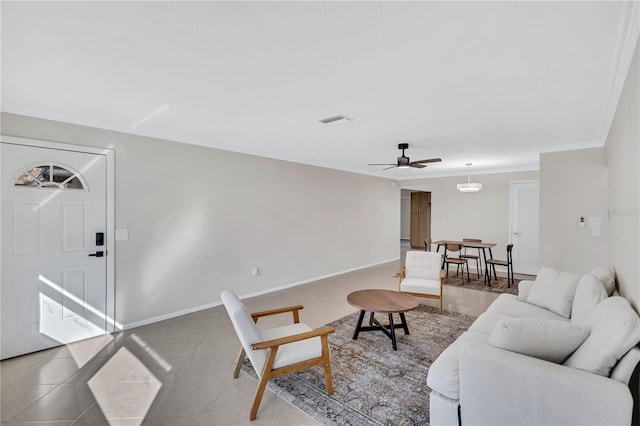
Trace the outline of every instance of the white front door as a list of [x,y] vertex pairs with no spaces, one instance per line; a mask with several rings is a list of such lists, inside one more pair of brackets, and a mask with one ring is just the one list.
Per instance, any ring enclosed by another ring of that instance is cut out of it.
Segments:
[[510,182],[511,227],[510,232],[510,240],[514,245],[512,253],[514,273],[537,274],[539,267],[538,243],[539,239],[539,181]]
[[107,333],[107,232],[106,155],[0,142],[0,144],[1,170],[1,228],[2,236],[1,309],[1,359],[44,349]]

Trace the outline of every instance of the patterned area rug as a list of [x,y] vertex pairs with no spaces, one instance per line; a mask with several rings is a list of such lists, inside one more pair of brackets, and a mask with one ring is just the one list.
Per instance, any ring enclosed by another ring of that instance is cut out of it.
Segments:
[[[507,285],[507,281],[506,277],[498,276],[498,280],[492,278],[490,287],[484,282],[484,275],[480,275],[479,279],[476,274],[470,273],[471,282],[467,282],[467,277],[465,272],[465,280],[463,285],[460,275],[456,275],[455,270],[450,270],[448,278],[445,278],[445,285],[468,288],[476,290],[493,292],[498,293],[518,294],[518,284],[521,280],[516,276],[514,279],[514,284],[509,287]],[[531,277],[525,276],[524,279],[535,279],[535,277]],[[470,269],[473,273],[473,268]]]
[[[270,389],[324,425],[429,425],[429,389],[426,384],[427,373],[431,364],[444,349],[469,327],[475,318],[450,312],[440,315],[435,308],[420,305],[416,310],[406,313],[410,335],[405,335],[401,328],[397,330],[397,351],[393,351],[390,339],[380,331],[361,332],[357,340],[352,339],[359,312],[355,312],[330,324],[337,331],[329,336],[332,358],[333,396],[328,396],[325,391],[323,371],[318,367],[286,376],[269,382]],[[242,370],[255,377],[257,377],[246,360]],[[379,314],[375,317],[387,324],[386,316]],[[369,318],[368,312],[365,321]]]

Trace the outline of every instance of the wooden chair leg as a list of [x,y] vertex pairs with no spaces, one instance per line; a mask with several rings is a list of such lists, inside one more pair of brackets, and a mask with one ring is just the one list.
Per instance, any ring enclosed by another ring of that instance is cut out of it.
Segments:
[[443,314],[443,306],[442,293],[440,296],[440,314]]
[[245,353],[244,348],[241,348],[240,352],[236,361],[234,370],[233,379],[238,378],[240,370],[244,361],[245,355]]
[[260,378],[258,384],[251,409],[250,414],[250,421],[255,420],[268,380],[271,378],[270,373],[272,369],[278,349],[278,347],[275,347],[270,350],[266,361]]
[[323,356],[324,360],[323,361],[323,366],[325,378],[325,382],[326,390],[328,395],[333,395],[332,377],[331,373],[330,356],[329,348],[328,343],[328,336],[326,335],[321,336],[321,340]]
[[256,391],[251,409],[250,414],[249,420],[252,421],[256,419],[258,410],[268,381],[268,377],[263,374],[259,381]]
[[325,382],[326,390],[328,395],[333,395],[332,376],[330,363],[326,362],[323,366],[325,378]]

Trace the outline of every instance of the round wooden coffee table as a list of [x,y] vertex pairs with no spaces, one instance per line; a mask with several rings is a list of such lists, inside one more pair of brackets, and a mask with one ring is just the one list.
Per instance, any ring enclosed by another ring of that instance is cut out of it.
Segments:
[[[397,351],[397,346],[395,332],[395,328],[403,328],[406,335],[408,335],[409,331],[404,313],[415,309],[419,303],[416,298],[408,294],[396,291],[377,289],[366,289],[350,293],[347,297],[348,303],[361,310],[358,322],[353,337],[355,341],[361,331],[368,331],[381,330],[391,339],[392,343],[393,349]],[[388,314],[389,324],[385,325],[380,323],[374,316],[375,312]],[[366,311],[370,311],[369,326],[362,326],[362,324]],[[394,324],[393,319],[393,313],[399,314],[401,320],[401,324]]]

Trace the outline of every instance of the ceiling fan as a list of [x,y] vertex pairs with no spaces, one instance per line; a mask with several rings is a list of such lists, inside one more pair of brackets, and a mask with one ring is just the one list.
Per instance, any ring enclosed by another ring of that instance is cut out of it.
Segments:
[[426,163],[431,163],[443,161],[439,158],[434,158],[423,160],[415,161],[411,162],[409,157],[405,156],[404,150],[408,149],[409,143],[400,143],[397,148],[402,150],[402,156],[397,157],[397,163],[395,164],[384,163],[382,164],[376,163],[367,165],[374,166],[379,166],[383,165],[390,166],[382,170],[387,170],[393,168],[406,168],[410,167],[417,168],[422,168],[426,167]]

